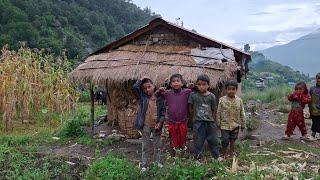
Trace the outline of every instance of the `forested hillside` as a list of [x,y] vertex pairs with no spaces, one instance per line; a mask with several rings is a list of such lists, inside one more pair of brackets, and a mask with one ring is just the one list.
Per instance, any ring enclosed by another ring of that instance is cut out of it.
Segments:
[[10,48],[17,49],[20,41],[25,41],[30,48],[47,48],[57,54],[61,53],[62,49],[67,49],[67,54],[69,58],[79,60],[91,52],[124,35],[133,31],[147,23],[156,16],[148,9],[142,10],[130,1],[126,0],[0,0],[0,47],[8,43]]
[[287,66],[282,65],[267,58],[261,53],[259,52],[253,52],[252,55],[252,61],[249,66],[250,69],[247,80],[244,81],[244,88],[251,88],[255,87],[255,82],[257,78],[262,78],[271,77],[275,79],[268,81],[268,84],[270,87],[283,84],[286,84],[290,82],[294,82],[303,81],[307,82],[310,81],[309,77],[302,73],[291,68]]

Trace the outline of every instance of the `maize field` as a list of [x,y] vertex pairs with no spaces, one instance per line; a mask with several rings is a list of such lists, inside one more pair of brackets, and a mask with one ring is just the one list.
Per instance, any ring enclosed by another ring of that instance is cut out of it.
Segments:
[[67,77],[67,73],[70,71],[71,67],[69,62],[65,56],[56,57],[50,54],[47,54],[41,51],[33,51],[30,49],[22,46],[17,52],[11,51],[6,47],[3,47],[1,52],[0,63],[0,116],[2,119],[2,124],[0,124],[6,131],[14,128],[14,123],[18,121],[25,123],[29,122],[32,114],[41,112],[56,113],[63,113],[74,108],[78,97],[75,90],[71,85]]

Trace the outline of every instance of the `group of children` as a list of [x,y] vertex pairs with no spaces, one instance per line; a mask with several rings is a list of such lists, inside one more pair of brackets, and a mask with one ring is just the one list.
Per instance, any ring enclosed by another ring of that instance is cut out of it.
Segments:
[[[148,160],[153,150],[155,155],[155,160],[158,166],[162,166],[160,157],[162,128],[164,123],[166,106],[168,107],[168,127],[171,145],[175,153],[178,150],[186,151],[186,140],[188,125],[188,121],[192,121],[193,125],[194,158],[198,160],[201,159],[203,146],[206,140],[213,158],[220,160],[232,156],[235,148],[235,141],[237,140],[239,131],[246,129],[246,123],[244,107],[242,100],[236,94],[238,87],[238,82],[234,80],[226,81],[225,86],[226,96],[221,97],[218,102],[214,94],[209,91],[210,81],[209,77],[205,74],[198,76],[194,87],[183,88],[184,82],[182,75],[178,74],[170,76],[169,89],[162,87],[157,90],[151,79],[147,77],[143,77],[135,83],[134,87],[139,97],[139,109],[136,121],[136,128],[142,132],[142,160],[141,166],[143,171],[147,170],[148,166]],[[296,83],[294,92],[287,97],[291,104],[291,110],[289,113],[287,126],[284,139],[288,140],[292,138],[293,132],[297,125],[301,133],[302,139],[309,140],[316,140],[316,133],[320,133],[320,72],[316,77],[316,85],[308,89],[304,82]],[[311,136],[307,138],[307,130],[304,117],[304,109],[307,104],[309,106],[310,114],[312,121]],[[217,133],[219,128],[221,132],[221,149],[220,147]],[[153,138],[150,139],[151,133]]]
[[[161,141],[161,133],[165,118],[166,105],[168,108],[168,128],[170,139],[170,143],[173,150],[173,157],[178,150],[186,151],[186,141],[188,125],[188,121],[192,121],[194,138],[193,137],[194,146],[193,151],[195,159],[199,160],[202,156],[202,151],[205,141],[207,141],[209,149],[213,157],[220,160],[233,155],[235,142],[238,136],[239,131],[245,129],[245,113],[242,100],[236,94],[238,87],[237,81],[232,80],[225,82],[226,96],[221,98],[217,104],[217,99],[214,94],[209,91],[210,81],[209,77],[205,74],[198,76],[195,86],[193,85],[187,88],[183,88],[184,82],[182,75],[178,74],[170,76],[169,89],[162,87],[157,90],[151,79],[147,77],[143,77],[135,83],[134,88],[139,97],[139,107],[136,122],[136,128],[142,132],[142,158],[141,162],[142,172],[148,169],[148,159],[154,150],[155,160],[158,166],[162,166],[160,157]],[[218,129],[221,129],[221,143],[222,147],[220,149],[218,137]],[[152,141],[149,139],[152,133]]]
[[[300,82],[295,85],[295,89],[293,93],[288,96],[288,99],[291,103],[291,110],[289,113],[287,127],[285,132],[286,136],[282,139],[288,140],[292,140],[293,131],[297,125],[301,133],[301,139],[305,140],[312,141],[316,140],[316,133],[320,133],[320,72],[316,76],[316,85],[310,88],[310,92],[308,89],[306,83]],[[312,120],[312,125],[311,129],[312,133],[308,138],[307,133],[307,129],[305,124],[304,113],[304,109],[307,104],[309,107],[310,117]]]

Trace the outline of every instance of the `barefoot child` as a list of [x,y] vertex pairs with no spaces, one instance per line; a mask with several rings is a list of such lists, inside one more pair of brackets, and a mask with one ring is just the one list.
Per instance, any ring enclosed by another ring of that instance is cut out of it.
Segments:
[[174,150],[173,156],[175,156],[175,151],[178,149],[186,150],[186,142],[188,115],[188,98],[191,92],[191,89],[182,89],[183,83],[184,85],[182,75],[178,74],[173,74],[170,78],[169,84],[171,88],[170,90],[165,90],[164,88],[160,88],[158,92],[157,91],[157,96],[163,96],[166,101],[168,106],[169,126],[169,135],[171,139],[171,146]]
[[304,110],[306,104],[310,103],[310,98],[306,84],[304,82],[300,82],[295,85],[295,89],[293,93],[288,96],[288,99],[291,103],[291,109],[289,113],[287,127],[286,132],[285,130],[286,137],[283,138],[286,140],[290,140],[294,130],[297,125],[302,135],[301,139],[302,138],[307,140],[307,131],[305,123],[304,115],[303,108]]
[[206,74],[198,76],[196,83],[197,91],[190,94],[188,102],[189,104],[189,110],[192,115],[194,124],[193,123],[194,139],[194,155],[195,159],[200,160],[201,158],[201,154],[202,150],[205,140],[207,140],[210,151],[213,157],[217,159],[219,156],[219,152],[217,134],[217,127],[214,118],[214,114],[216,106],[216,99],[214,94],[208,91],[210,80]]
[[316,85],[310,88],[311,102],[309,105],[309,108],[312,121],[312,126],[311,131],[312,129],[312,136],[314,140],[316,137],[316,133],[320,133],[320,74],[319,72],[316,76]]
[[[163,98],[159,97],[157,98],[154,91],[155,87],[151,79],[145,77],[135,82],[134,88],[139,97],[139,108],[137,117],[136,122],[136,128],[142,132],[142,158],[141,163],[142,171],[146,171],[148,167],[148,159],[150,158],[150,154],[154,151],[155,160],[158,166],[162,166],[160,157],[161,139],[160,139],[163,122],[165,118],[164,115],[164,102]],[[151,141],[150,137],[151,133],[153,136],[153,141]]]
[[243,102],[241,98],[236,95],[238,87],[238,83],[234,80],[230,80],[225,83],[226,95],[220,98],[218,107],[217,112],[217,124],[219,128],[220,126],[221,132],[222,150],[221,150],[223,158],[229,157],[233,155],[235,150],[235,142],[238,137],[239,129],[244,130],[246,126],[245,114]]

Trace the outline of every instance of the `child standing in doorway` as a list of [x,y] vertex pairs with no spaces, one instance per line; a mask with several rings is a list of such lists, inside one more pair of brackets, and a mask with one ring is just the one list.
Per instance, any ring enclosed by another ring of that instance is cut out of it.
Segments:
[[286,140],[290,140],[292,139],[293,131],[297,125],[301,133],[301,139],[309,140],[307,138],[307,131],[305,123],[304,115],[303,108],[304,110],[306,104],[310,103],[311,99],[306,85],[304,82],[300,82],[295,85],[295,87],[294,92],[288,96],[288,99],[291,103],[291,109],[289,113],[288,119],[287,128],[285,132],[286,136],[282,139]]
[[170,90],[165,90],[165,88],[160,88],[158,92],[157,91],[157,96],[163,96],[167,102],[168,108],[169,124],[168,122],[169,128],[169,134],[171,143],[171,147],[175,150],[173,156],[176,154],[176,150],[180,149],[182,150],[186,150],[187,123],[188,121],[188,98],[192,90],[190,89],[182,89],[184,82],[183,78],[181,74],[175,74],[170,77],[169,84],[171,88]]
[[311,135],[313,139],[316,139],[316,133],[320,133],[320,74],[319,72],[316,76],[316,85],[310,88],[311,103],[309,104],[309,108],[312,121],[312,126],[311,131],[312,129],[312,133]]
[[[141,165],[142,171],[146,171],[148,168],[148,161],[153,150],[154,151],[155,161],[159,167],[162,167],[160,154],[161,146],[161,134],[162,130],[163,122],[165,118],[164,111],[165,111],[164,100],[163,98],[155,96],[155,87],[151,79],[147,77],[143,77],[135,83],[134,88],[139,98],[139,107],[136,122],[136,128],[142,132],[142,154]],[[154,139],[150,139],[151,133],[153,138]]]
[[226,95],[220,98],[218,107],[217,112],[217,124],[219,128],[220,126],[221,132],[221,136],[222,150],[221,150],[223,158],[227,158],[234,155],[235,149],[235,142],[238,137],[239,130],[244,130],[246,126],[246,123],[244,107],[242,99],[236,95],[238,88],[238,82],[234,80],[230,80],[225,83]]
[[205,141],[207,140],[210,151],[213,157],[216,159],[219,157],[219,153],[217,133],[217,127],[214,118],[214,114],[216,107],[216,98],[214,94],[208,91],[210,83],[210,78],[204,74],[197,77],[196,85],[197,91],[191,93],[188,100],[189,106],[189,111],[192,115],[194,124],[193,123],[194,139],[194,158],[200,161],[202,154],[201,156],[203,146]]

